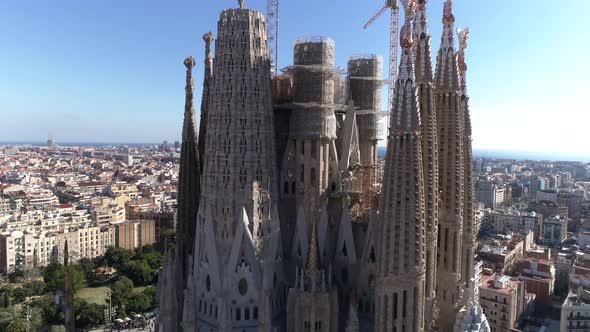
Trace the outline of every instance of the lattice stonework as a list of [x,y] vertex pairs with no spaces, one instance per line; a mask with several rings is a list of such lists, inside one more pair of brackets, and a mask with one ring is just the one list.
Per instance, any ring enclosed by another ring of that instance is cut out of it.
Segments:
[[[274,147],[271,143],[274,139],[270,84],[270,64],[266,47],[266,28],[263,14],[248,10],[230,10],[222,12],[218,27],[218,37],[215,44],[214,74],[211,84],[211,95],[208,118],[207,146],[203,177],[204,209],[210,209],[213,218],[217,224],[218,239],[224,249],[228,249],[240,209],[244,205],[251,223],[255,228],[270,217],[270,206],[261,206],[254,211],[254,197],[269,196],[274,188]],[[220,256],[225,253],[221,249]]]
[[268,306],[266,295],[278,293],[270,282],[263,284],[262,280],[272,280],[271,267],[276,256],[272,250],[278,245],[271,235],[279,232],[278,222],[272,224],[272,200],[276,193],[276,182],[274,117],[271,96],[271,65],[267,50],[265,17],[259,12],[241,8],[222,11],[218,25],[208,107],[206,140],[202,178],[202,190],[198,220],[199,236],[195,272],[196,287],[201,293],[197,300],[215,309],[215,315],[209,310],[198,313],[198,326],[215,326],[217,330],[227,331],[233,328],[240,329],[258,326],[262,330],[270,330],[270,323],[273,311],[281,308]]

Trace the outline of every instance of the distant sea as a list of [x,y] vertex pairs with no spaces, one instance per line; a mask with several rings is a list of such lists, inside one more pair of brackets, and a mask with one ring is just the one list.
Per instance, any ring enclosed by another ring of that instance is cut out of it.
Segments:
[[[103,142],[105,143],[97,142],[56,142],[56,146],[71,147],[93,147],[97,148],[102,147],[127,146],[134,147],[148,146],[152,146],[162,144],[160,143],[137,143],[115,142]],[[0,145],[11,145],[20,146],[24,145],[37,146],[46,146],[48,142],[1,142],[0,140]],[[173,145],[174,142],[169,142],[169,144]]]
[[[541,152],[516,151],[485,149],[474,149],[473,153],[475,158],[503,159],[526,160],[531,160],[540,161],[544,160],[549,161],[573,161],[590,162],[590,156],[581,154],[579,155],[575,155],[559,153]],[[386,147],[378,147],[378,153],[380,157],[385,157],[386,151]]]
[[[552,161],[573,161],[590,162],[590,155],[585,155],[582,153],[579,155],[566,154],[562,153],[519,151],[485,149],[474,149],[474,157],[479,158],[502,159],[527,160],[534,160],[539,161],[543,160]],[[160,143],[139,143],[117,142],[57,142],[57,146],[72,147],[103,147],[126,146],[136,147],[147,146],[152,146],[162,144]],[[46,146],[47,142],[26,142],[0,142],[0,145],[19,145]],[[378,154],[381,158],[385,157],[386,151],[386,146],[378,146]],[[173,145],[173,141],[168,143]]]

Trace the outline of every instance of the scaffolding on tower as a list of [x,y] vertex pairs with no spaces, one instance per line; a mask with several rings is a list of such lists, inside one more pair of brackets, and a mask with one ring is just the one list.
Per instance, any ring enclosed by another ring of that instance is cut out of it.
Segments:
[[[345,152],[356,151],[349,159],[348,165],[343,164],[342,168],[348,166],[342,177],[342,190],[350,199],[349,206],[354,223],[368,223],[373,211],[377,209],[377,203],[380,190],[380,182],[377,151],[378,141],[384,139],[384,126],[381,125],[382,119],[387,117],[388,111],[381,111],[381,93],[383,84],[388,83],[383,78],[383,57],[372,54],[351,55],[347,65],[349,98],[351,102],[346,113],[349,126],[345,129],[351,132],[357,138],[350,141],[355,146],[349,149],[340,148]],[[344,136],[349,138],[350,134]],[[344,145],[350,142],[343,142]]]

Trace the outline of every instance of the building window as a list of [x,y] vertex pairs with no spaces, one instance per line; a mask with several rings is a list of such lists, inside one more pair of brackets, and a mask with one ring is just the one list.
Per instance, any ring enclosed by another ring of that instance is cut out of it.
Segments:
[[303,163],[300,167],[300,182],[303,183],[304,181],[304,167]]

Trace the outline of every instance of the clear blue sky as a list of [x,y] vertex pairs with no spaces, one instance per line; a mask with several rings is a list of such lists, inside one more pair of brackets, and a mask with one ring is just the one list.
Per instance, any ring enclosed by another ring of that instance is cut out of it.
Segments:
[[[222,9],[237,6],[237,1],[224,0],[160,1],[151,0],[51,1],[22,1],[0,1],[0,141],[44,141],[51,132],[58,142],[159,142],[165,139],[172,141],[180,137],[184,97],[184,56],[194,55],[199,65],[195,70],[197,95],[196,106],[200,103],[203,51],[202,34],[209,30],[215,32],[218,15]],[[587,128],[590,121],[588,98],[590,39],[589,16],[590,0],[555,1],[543,0],[455,0],[456,26],[470,26],[472,33],[467,56],[475,148],[571,153],[580,152],[587,144]],[[292,61],[292,41],[299,36],[322,35],[331,37],[336,41],[337,65],[344,66],[349,55],[362,53],[388,54],[388,19],[385,15],[366,31],[363,25],[385,0],[288,0],[283,0],[281,6],[279,61],[282,68]],[[430,23],[435,54],[439,44],[443,0],[430,0]],[[245,0],[248,7],[265,11],[265,2],[261,0]]]

